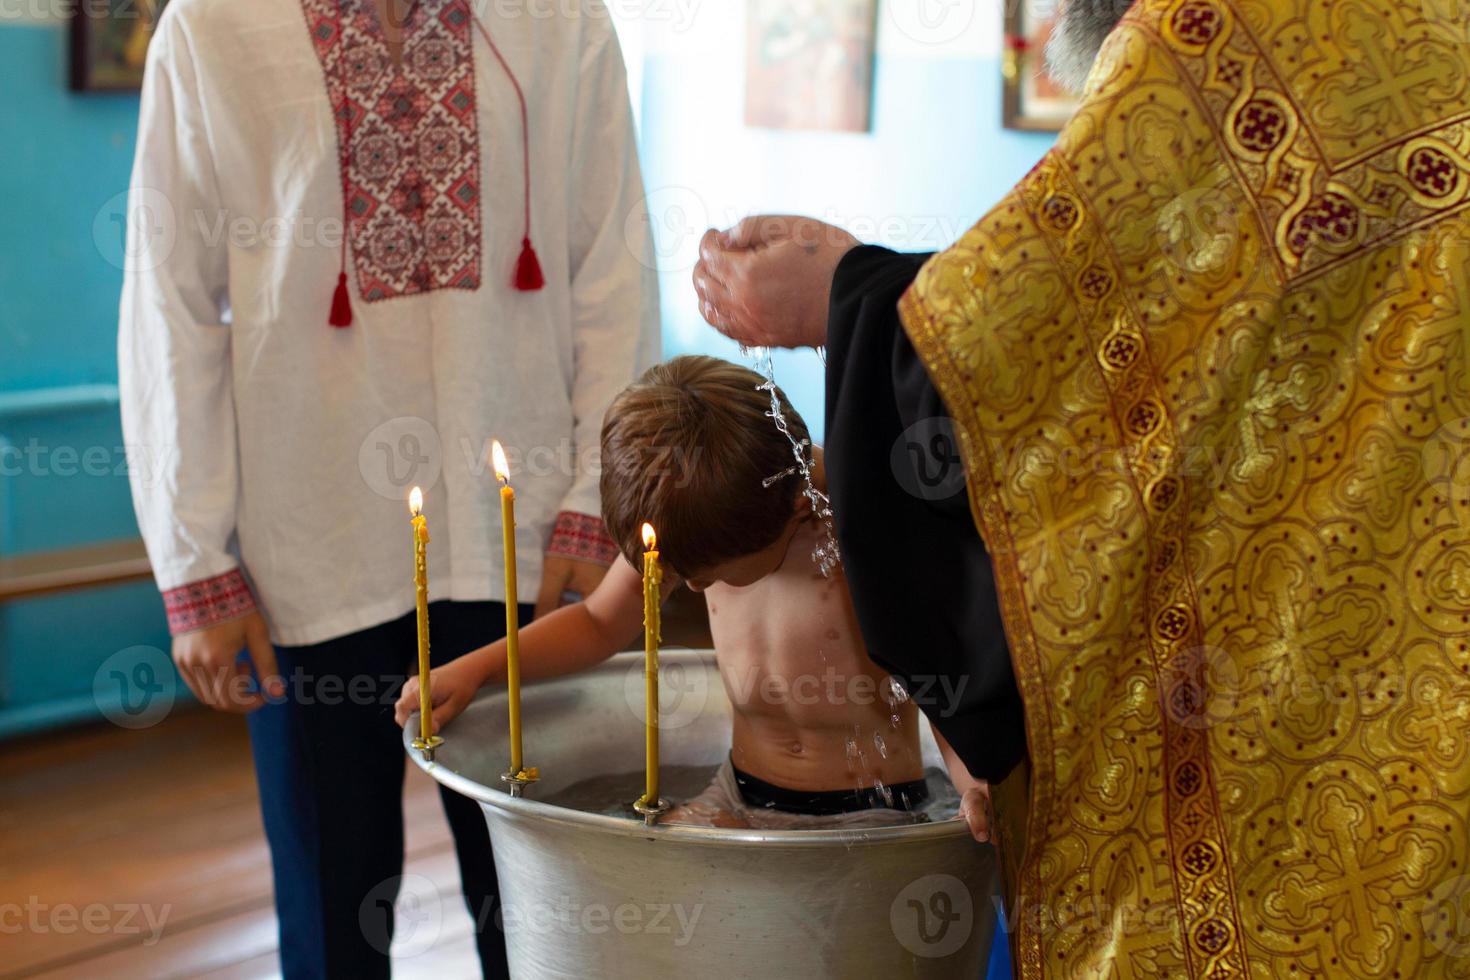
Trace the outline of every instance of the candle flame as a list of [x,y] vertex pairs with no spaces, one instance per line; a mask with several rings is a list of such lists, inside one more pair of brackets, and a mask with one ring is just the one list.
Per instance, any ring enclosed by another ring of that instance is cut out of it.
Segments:
[[495,438],[492,442],[492,453],[493,467],[498,480],[505,484],[509,484],[509,466],[505,452],[499,440]]
[[657,540],[655,531],[651,524],[645,522],[642,526],[642,539],[646,550],[654,550],[657,544]]
[[417,517],[422,513],[423,507],[423,493],[420,487],[415,486],[411,491],[409,497],[409,504],[412,516]]

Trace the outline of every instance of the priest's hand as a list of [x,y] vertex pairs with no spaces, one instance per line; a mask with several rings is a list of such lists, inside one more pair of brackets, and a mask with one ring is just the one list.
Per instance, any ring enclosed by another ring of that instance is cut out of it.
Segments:
[[[431,732],[437,735],[441,728],[463,712],[486,679],[479,658],[474,655],[465,655],[430,672]],[[409,676],[395,705],[394,713],[396,723],[401,727],[407,723],[411,714],[419,709],[420,677]]]
[[[176,636],[172,644],[172,657],[184,681],[199,701],[217,710],[242,714],[251,712],[263,706],[268,698],[280,698],[286,688],[279,674],[275,654],[265,620],[257,610],[239,618],[212,627]],[[247,651],[259,682],[258,686],[252,682],[249,664],[238,657],[242,649]]]
[[841,228],[807,217],[766,215],[747,218],[726,232],[708,231],[700,243],[700,259],[692,273],[702,315],[717,330],[745,345],[790,348],[825,345],[832,280],[840,261],[859,241]]
[[558,555],[547,554],[544,559],[541,586],[536,602],[534,618],[539,619],[563,605],[563,595],[571,593],[584,598],[592,593],[601,582],[607,571],[606,567],[598,563],[573,559]]

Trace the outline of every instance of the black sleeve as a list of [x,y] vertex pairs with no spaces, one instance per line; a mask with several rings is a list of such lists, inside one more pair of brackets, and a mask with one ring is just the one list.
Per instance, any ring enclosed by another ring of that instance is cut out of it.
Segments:
[[946,409],[898,320],[897,302],[929,256],[904,254],[865,245],[847,254],[834,276],[828,331],[825,464],[839,543],[861,630],[873,660],[898,678],[976,777],[998,782],[1025,754],[1023,712],[1002,627],[992,566],[970,512],[964,469]]

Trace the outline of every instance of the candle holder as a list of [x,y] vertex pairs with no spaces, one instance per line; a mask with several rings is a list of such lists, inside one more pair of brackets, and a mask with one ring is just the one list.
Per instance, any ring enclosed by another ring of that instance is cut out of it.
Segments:
[[539,768],[529,767],[516,772],[507,772],[501,775],[501,781],[509,785],[509,791],[511,796],[518,799],[523,797],[525,787],[539,780]]
[[411,745],[416,749],[422,752],[426,761],[433,761],[435,749],[444,743],[444,739],[438,735],[433,735],[426,739],[420,736],[413,739]]
[[633,805],[633,809],[644,817],[646,827],[653,828],[657,823],[659,818],[671,809],[671,804],[663,798],[659,798],[656,803],[649,804],[646,797],[640,797]]

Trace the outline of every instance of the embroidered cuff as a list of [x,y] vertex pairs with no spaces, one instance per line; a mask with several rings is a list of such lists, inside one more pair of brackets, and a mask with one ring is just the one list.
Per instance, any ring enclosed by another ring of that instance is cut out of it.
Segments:
[[164,592],[163,597],[171,634],[176,636],[206,628],[241,617],[255,609],[254,598],[240,570],[236,569],[217,576],[187,584]]
[[595,563],[604,566],[610,566],[620,553],[616,544],[609,536],[602,521],[589,515],[564,510],[558,515],[547,551],[548,555]]

